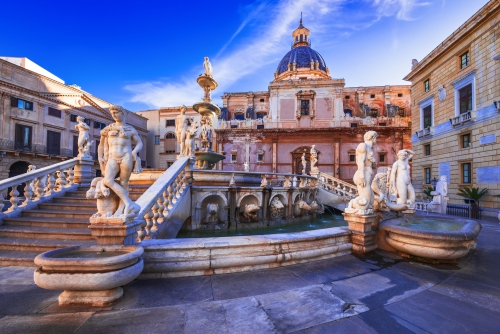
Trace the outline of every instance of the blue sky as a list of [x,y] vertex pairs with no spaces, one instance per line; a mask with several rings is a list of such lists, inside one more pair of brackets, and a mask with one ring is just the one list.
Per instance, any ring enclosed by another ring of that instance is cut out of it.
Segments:
[[24,56],[71,84],[77,84],[90,93],[133,111],[184,104],[189,105],[201,99],[202,91],[196,83],[196,77],[203,72],[202,64],[204,55],[210,57],[219,86],[213,94],[216,103],[220,103],[220,96],[225,92],[266,90],[280,60],[290,48],[292,31],[297,27],[302,11],[304,24],[311,30],[312,47],[322,55],[330,69],[332,78],[344,78],[348,87],[357,86],[409,84],[401,79],[410,71],[412,58],[420,60],[485,4],[488,0],[359,0],[203,1],[84,1],[78,2],[55,0],[42,2],[28,0],[20,2],[11,1],[2,4],[2,17],[0,24],[3,32],[0,56]]

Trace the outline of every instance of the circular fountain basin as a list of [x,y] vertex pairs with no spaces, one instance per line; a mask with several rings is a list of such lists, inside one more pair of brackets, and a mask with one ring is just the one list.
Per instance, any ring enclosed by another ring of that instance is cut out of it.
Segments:
[[433,216],[415,216],[407,218],[396,218],[381,222],[379,228],[385,232],[385,241],[402,255],[408,257],[418,258],[440,262],[453,261],[466,255],[471,249],[475,248],[477,237],[481,229],[481,224],[476,221],[466,219],[454,218],[452,219]]
[[205,116],[214,117],[220,114],[221,110],[218,106],[208,102],[199,102],[194,104],[193,105],[193,110],[197,112],[202,116]]
[[123,290],[120,286],[127,284],[139,276],[144,266],[143,261],[140,257],[143,253],[143,248],[138,246],[77,246],[68,248],[58,249],[40,254],[35,259],[35,264],[40,267],[34,273],[35,283],[42,288],[52,290],[65,290],[59,297],[59,305],[72,305],[105,306],[113,304],[123,296]]

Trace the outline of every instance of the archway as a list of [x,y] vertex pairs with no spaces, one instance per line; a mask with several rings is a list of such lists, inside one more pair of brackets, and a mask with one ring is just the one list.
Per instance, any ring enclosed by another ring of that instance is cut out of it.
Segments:
[[[302,156],[305,152],[306,166],[306,175],[310,173],[310,152],[311,146],[302,146],[295,149],[295,150],[291,152],[292,156],[292,173],[295,174],[302,174],[302,168],[303,170],[302,161]],[[319,157],[320,153],[321,152],[317,151],[318,157],[318,162],[316,165],[318,168],[319,164]]]

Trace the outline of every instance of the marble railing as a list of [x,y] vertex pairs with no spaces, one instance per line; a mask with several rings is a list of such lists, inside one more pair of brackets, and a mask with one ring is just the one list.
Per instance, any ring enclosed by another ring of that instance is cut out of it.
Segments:
[[450,122],[452,126],[460,125],[461,124],[472,120],[472,111],[468,111],[459,115],[455,117],[450,119]]
[[[7,216],[14,216],[25,210],[33,208],[39,204],[56,196],[70,189],[79,186],[74,183],[74,166],[78,164],[79,160],[75,158],[66,161],[42,168],[0,181],[0,193],[6,193],[10,187],[9,197],[10,206],[5,212],[0,213],[0,220]],[[21,196],[17,188],[24,183],[23,196]],[[0,200],[0,211],[4,208],[5,204]],[[19,204],[22,199],[25,200]]]
[[427,202],[417,202],[419,201],[415,202],[415,210],[418,211],[422,211],[427,212],[428,210],[428,205],[431,203]]
[[319,187],[327,190],[340,197],[342,197],[348,200],[355,198],[357,195],[357,187],[349,183],[343,181],[327,174],[319,172],[318,179]]
[[137,242],[141,242],[145,239],[154,239],[161,233],[162,229],[165,225],[187,191],[188,186],[192,181],[192,163],[188,157],[184,157],[179,159],[156,179],[156,180],[141,196],[136,202],[141,208],[137,216],[142,222],[140,230],[137,233]]

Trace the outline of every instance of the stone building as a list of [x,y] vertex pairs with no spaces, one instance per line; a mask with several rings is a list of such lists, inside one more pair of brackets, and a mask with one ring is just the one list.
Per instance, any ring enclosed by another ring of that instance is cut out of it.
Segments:
[[321,55],[311,48],[309,30],[303,26],[301,21],[300,26],[292,33],[293,41],[292,49],[281,60],[267,91],[253,92],[226,93],[222,96],[223,106],[218,129],[216,133],[218,151],[226,153],[226,159],[219,163],[218,169],[243,171],[246,162],[252,172],[302,173],[301,156],[306,152],[307,164],[306,172],[309,172],[309,152],[311,145],[315,145],[318,152],[318,166],[320,171],[352,182],[352,177],[356,169],[354,151],[367,131],[374,130],[379,133],[376,149],[377,154],[376,158],[380,166],[390,165],[395,161],[397,151],[403,148],[411,148],[410,137],[411,98],[409,86],[345,87],[345,80],[331,78],[329,69]]
[[[108,110],[112,104],[84,91],[76,85],[66,85],[64,81],[26,58],[0,57],[0,180],[26,172],[29,164],[41,168],[78,155],[77,143],[78,133],[75,128],[77,116],[82,116],[90,127],[89,135],[94,144],[92,149],[95,156],[100,136],[100,130],[110,123],[114,122]],[[137,130],[146,147],[147,145],[147,119],[133,113],[128,113],[127,122]],[[146,163],[146,148],[140,154],[142,161]],[[95,163],[95,170],[98,174],[99,165]]]
[[482,201],[483,207],[499,209],[499,199],[491,196],[500,192],[500,164],[498,156],[500,152],[500,62],[500,24],[500,3],[493,0],[489,2],[419,62],[413,60],[412,70],[404,79],[412,82],[412,103],[416,111],[412,116],[412,144],[416,154],[413,160],[413,182],[418,196],[425,187],[431,186],[433,179],[444,175],[449,179],[448,194],[451,202],[463,203],[462,198],[457,195],[458,189],[466,187],[488,188],[491,192]]

